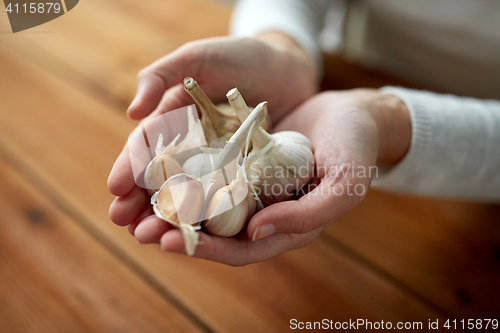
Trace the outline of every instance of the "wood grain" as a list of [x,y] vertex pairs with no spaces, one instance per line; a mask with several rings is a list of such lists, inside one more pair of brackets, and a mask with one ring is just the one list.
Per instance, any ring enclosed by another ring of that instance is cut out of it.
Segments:
[[[133,125],[106,104],[26,61],[0,45],[0,68],[5,78],[0,84],[0,153],[22,171],[23,175],[35,184],[119,257],[126,262],[167,298],[184,307],[211,330],[226,332],[284,331],[289,329],[289,320],[295,318],[302,320],[364,318],[376,320],[425,320],[442,316],[440,311],[393,285],[377,272],[354,261],[350,256],[336,250],[320,240],[301,250],[295,251],[267,262],[240,268],[235,268],[173,254],[161,253],[156,246],[139,246],[123,229],[119,229],[108,220],[107,210],[112,198],[106,190],[106,178],[113,162]],[[30,91],[30,98],[25,98],[24,91]]]
[[[439,317],[475,318],[498,315],[500,291],[497,286],[499,271],[498,207],[402,196],[373,191],[361,206],[329,227],[321,238],[304,249],[288,253],[269,262],[242,268],[234,268],[160,252],[156,246],[140,246],[123,230],[112,225],[107,216],[107,209],[112,198],[105,186],[109,170],[134,125],[123,117],[123,111],[135,93],[136,75],[140,69],[189,40],[225,34],[230,8],[202,0],[154,0],[146,2],[131,0],[85,0],[67,15],[39,28],[56,33],[0,35],[0,156],[14,165],[31,184],[39,189],[75,222],[140,277],[139,284],[147,283],[159,295],[201,326],[213,331],[286,331],[291,318],[302,320],[366,318],[376,320],[424,320]],[[324,72],[335,79],[323,81],[323,88],[346,89],[360,86],[377,87],[388,84],[409,84],[331,57]],[[77,331],[93,327],[56,301],[49,312],[71,317]],[[2,276],[23,275],[17,281],[18,289],[35,282],[24,277],[34,275],[12,264]],[[47,298],[59,291],[43,285],[35,292]],[[52,328],[39,320],[41,332]],[[5,22],[0,13],[0,29],[7,30]],[[23,318],[28,318],[33,308],[29,304]],[[163,307],[154,305],[157,312]]]
[[56,207],[17,172],[0,160],[0,224],[2,228],[0,235],[0,332],[7,332],[158,332],[166,330],[174,332],[197,332],[202,331],[191,318],[187,317],[160,295],[129,267],[116,258],[109,250]]
[[497,284],[500,279],[500,206],[489,205],[416,197],[373,191],[367,197],[362,205],[334,223],[325,231],[327,235],[396,279],[457,318],[498,318],[500,314],[500,289]]
[[[54,33],[20,33],[13,35],[0,35],[0,41],[7,47],[31,61],[76,85],[87,92],[119,106],[124,110],[135,95],[137,73],[143,68],[187,42],[192,40],[226,34],[231,7],[218,5],[206,0],[153,0],[145,2],[133,0],[87,0],[79,3],[77,9],[32,31],[49,31]],[[0,29],[9,30],[7,16],[2,12],[0,17],[5,16],[5,20],[0,20]]]

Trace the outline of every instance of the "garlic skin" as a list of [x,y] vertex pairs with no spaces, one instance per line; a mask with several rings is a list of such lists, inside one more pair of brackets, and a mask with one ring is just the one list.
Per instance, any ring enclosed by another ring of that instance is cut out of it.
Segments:
[[[259,197],[264,205],[269,205],[289,199],[294,192],[306,184],[312,179],[314,168],[314,158],[309,140],[303,135],[297,132],[287,131],[276,133],[271,135],[261,128],[252,135],[254,148],[245,163],[250,184],[254,187]],[[242,122],[251,114],[238,89],[234,88],[227,93],[229,102]]]
[[200,180],[185,174],[179,174],[169,178],[163,185],[158,192],[155,193],[151,199],[156,216],[168,222],[177,227],[181,228],[187,226],[194,225],[201,221],[200,218],[204,208],[204,189],[203,184]]
[[[186,77],[183,82],[185,90],[193,99],[199,107],[201,114],[201,123],[207,143],[214,142],[225,142],[229,140],[231,136],[235,133],[243,121],[235,113],[231,105],[226,103],[224,104],[214,105],[195,80],[190,77]],[[271,120],[269,116],[261,126],[266,130],[271,130]]]
[[184,173],[198,178],[203,182],[205,190],[205,199],[208,203],[217,190],[227,185],[236,178],[239,165],[238,161],[241,159],[241,155],[237,156],[233,161],[224,166],[224,175],[221,169],[215,169],[215,164],[220,155],[220,150],[210,149],[211,153],[203,153],[193,156],[184,163],[183,168]]
[[207,206],[204,214],[205,220],[203,224],[205,229],[210,233],[218,236],[227,237],[232,237],[241,231],[251,215],[251,210],[255,210],[256,204],[252,194],[248,190],[248,186],[244,176],[244,169],[242,166],[238,172],[238,178],[233,181],[230,185],[225,186],[217,191]]
[[175,147],[175,151],[171,155],[176,154],[176,158],[181,165],[190,157],[193,155],[193,151],[199,150],[198,148],[206,145],[208,141],[205,141],[204,131],[201,125],[201,121],[195,119],[193,112],[196,113],[196,108],[192,107],[194,108],[189,108],[187,113],[188,119],[188,130],[186,135],[182,141]]
[[182,173],[182,168],[177,160],[172,156],[177,150],[175,144],[179,136],[178,136],[166,147],[163,146],[163,136],[160,132],[155,150],[156,156],[149,163],[144,173],[144,180],[147,192],[151,196],[157,191],[158,191],[165,181],[171,176]]
[[157,192],[151,197],[151,203],[156,216],[165,221],[180,229],[184,240],[186,253],[190,256],[194,255],[195,250],[198,243],[199,235],[197,231],[201,228],[200,223],[204,206],[204,191],[203,184],[200,180],[185,174],[179,174],[169,178]]
[[[203,130],[199,122],[195,120],[193,113],[194,110],[188,109],[187,115],[188,117],[188,131],[184,139],[176,146],[176,143],[180,136],[180,134],[175,137],[170,144],[165,147],[163,144],[163,134],[159,133],[157,144],[155,148],[155,152],[156,156],[149,163],[144,173],[144,179],[147,192],[151,196],[160,189],[163,184],[169,177],[183,172],[181,165],[192,153],[193,149],[202,146],[206,144],[203,134]],[[186,154],[180,154],[185,150]]]

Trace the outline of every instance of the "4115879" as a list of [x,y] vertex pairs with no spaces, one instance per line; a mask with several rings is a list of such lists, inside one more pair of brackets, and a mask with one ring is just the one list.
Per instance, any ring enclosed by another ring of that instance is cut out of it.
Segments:
[[61,9],[61,3],[25,3],[21,5],[17,3],[13,5],[10,3],[6,8],[6,10],[9,14],[14,13],[16,14],[21,13],[27,14],[28,13],[34,14],[39,13],[39,14],[48,13],[60,13]]
[[486,330],[491,329],[495,330],[499,328],[498,319],[474,319],[450,320],[448,319],[443,326],[444,328],[451,329],[459,329],[466,330],[464,329],[481,330]]

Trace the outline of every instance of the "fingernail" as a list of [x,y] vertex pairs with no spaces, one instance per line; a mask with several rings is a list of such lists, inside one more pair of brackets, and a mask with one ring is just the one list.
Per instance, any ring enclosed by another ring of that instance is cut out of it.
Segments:
[[274,234],[275,230],[275,229],[274,225],[270,224],[268,224],[266,225],[258,226],[254,232],[252,239],[252,241],[256,241],[262,239],[271,235]]
[[130,106],[129,106],[127,111],[129,111],[136,106],[137,103],[138,105],[138,99],[137,97],[131,102]]

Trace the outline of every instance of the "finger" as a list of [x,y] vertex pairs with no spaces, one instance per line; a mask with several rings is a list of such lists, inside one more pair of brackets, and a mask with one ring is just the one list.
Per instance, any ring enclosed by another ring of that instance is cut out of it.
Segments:
[[184,89],[184,84],[177,84],[167,91],[164,95],[159,105],[148,117],[155,117],[159,115],[163,114],[169,111],[175,110],[195,103],[194,101]]
[[135,231],[139,223],[141,222],[148,217],[155,214],[154,213],[151,205],[146,204],[146,205],[143,209],[143,210],[136,218],[133,222],[126,226],[129,233],[133,236],[135,235]]
[[196,68],[199,61],[196,57],[191,57],[195,53],[188,47],[182,47],[164,57],[142,70],[138,75],[138,86],[136,95],[127,112],[130,119],[139,120],[145,117],[155,110],[160,102],[166,90],[181,82],[184,78],[186,74]]
[[136,186],[131,192],[124,196],[118,197],[113,201],[110,207],[109,212],[110,219],[116,224],[120,226],[125,226],[133,222],[146,205],[149,204],[149,197],[146,191]]
[[[233,237],[227,238],[210,235],[200,232],[199,241],[193,256],[195,257],[222,263],[233,266],[241,266],[267,260],[290,250],[298,248],[306,245],[318,235],[321,230],[316,230],[310,233],[299,235],[277,234],[267,238],[259,242],[253,242],[249,240],[240,240]],[[164,234],[161,238],[160,243],[163,250],[177,253],[186,254],[184,242],[182,235],[179,229],[172,229]]]
[[173,228],[169,223],[160,219],[155,216],[151,216],[146,218],[140,222],[135,230],[135,237],[138,242],[142,244],[160,243],[160,240],[165,233]]
[[133,172],[130,160],[129,151],[128,146],[125,147],[118,157],[113,166],[107,181],[107,185],[109,190],[113,195],[118,196],[124,196],[129,193],[133,189],[136,184],[134,179]]
[[[342,182],[335,184],[327,184],[323,179],[323,183],[312,191],[297,201],[288,201],[274,204],[266,208],[259,212],[252,218],[247,227],[247,231],[248,237],[255,241],[269,236],[275,234],[283,233],[290,234],[301,234],[310,232],[316,229],[324,227],[356,206],[361,202],[363,197],[357,195],[352,191],[350,196],[345,189],[347,186],[353,191],[353,184]],[[345,190],[340,194],[340,189]]]
[[127,110],[128,117],[133,120],[140,120],[154,110],[160,101],[164,93],[168,88],[163,78],[153,70],[147,69],[142,71],[138,75],[138,86],[136,96]]

